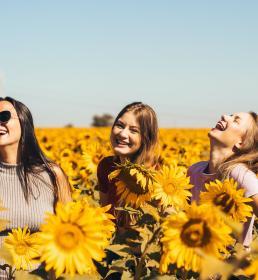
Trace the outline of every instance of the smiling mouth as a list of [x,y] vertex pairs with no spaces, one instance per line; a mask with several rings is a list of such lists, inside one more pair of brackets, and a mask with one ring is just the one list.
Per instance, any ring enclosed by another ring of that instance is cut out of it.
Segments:
[[129,146],[130,147],[131,146],[130,143],[117,139],[116,140],[116,144],[120,146]]
[[225,127],[224,124],[220,121],[216,124],[215,128],[221,131],[224,131],[226,129],[226,125]]
[[7,133],[7,131],[0,131],[0,136],[8,134]]

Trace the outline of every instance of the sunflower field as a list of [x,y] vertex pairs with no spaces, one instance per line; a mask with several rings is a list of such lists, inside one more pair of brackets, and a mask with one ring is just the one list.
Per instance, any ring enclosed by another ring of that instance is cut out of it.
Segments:
[[[0,267],[8,273],[8,279],[111,279],[230,279],[258,279],[258,240],[256,232],[250,248],[246,249],[240,242],[244,222],[253,215],[252,209],[249,205],[250,199],[244,197],[244,191],[237,188],[237,184],[231,179],[213,181],[205,185],[206,191],[201,193],[200,204],[190,203],[192,186],[187,175],[187,168],[194,163],[209,159],[209,141],[207,135],[208,129],[161,129],[159,137],[160,170],[151,170],[139,165],[126,162],[117,166],[116,170],[109,174],[109,180],[115,180],[121,206],[114,210],[128,222],[125,226],[116,226],[113,217],[109,212],[111,206],[100,207],[97,175],[97,164],[105,157],[112,155],[109,138],[111,128],[60,128],[58,129],[37,129],[36,132],[39,143],[46,156],[60,165],[66,174],[71,185],[73,201],[64,205],[57,203],[55,214],[46,213],[45,221],[41,227],[40,232],[31,233],[28,228],[13,230],[5,239],[0,254],[6,264]],[[6,221],[0,221],[0,225],[3,229]],[[4,204],[0,209],[4,210]]]

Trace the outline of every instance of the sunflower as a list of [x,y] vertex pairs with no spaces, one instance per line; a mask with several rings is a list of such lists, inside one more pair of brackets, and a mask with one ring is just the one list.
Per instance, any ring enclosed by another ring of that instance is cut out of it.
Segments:
[[109,174],[109,180],[116,179],[115,186],[116,184],[116,193],[119,198],[117,201],[123,205],[127,205],[139,207],[147,201],[151,200],[151,197],[153,189],[153,184],[155,179],[154,175],[156,175],[154,171],[146,168],[142,165],[137,164],[127,161],[122,164],[117,164],[117,169]]
[[230,227],[223,222],[217,210],[211,211],[210,206],[206,205],[202,205],[198,206],[194,203],[187,207],[185,212],[182,211],[175,215],[171,215],[167,217],[162,225],[163,233],[164,235],[161,241],[163,245],[163,252],[160,264],[160,272],[167,272],[169,263],[176,264],[178,268],[184,267],[187,270],[192,270],[196,272],[200,271],[202,258],[198,253],[198,250],[203,250],[204,253],[220,258],[222,257],[222,253],[227,254],[226,246],[233,243],[233,239],[230,235],[231,231]]
[[42,252],[41,261],[46,263],[46,270],[54,269],[57,277],[64,273],[72,276],[78,272],[78,274],[94,273],[96,270],[93,260],[100,261],[105,257],[104,249],[109,245],[109,239],[114,231],[114,224],[108,219],[112,217],[107,213],[108,209],[107,207],[103,208],[91,207],[84,201],[77,202],[79,203],[71,202],[64,205],[58,202],[56,209],[56,214],[49,214],[44,223],[41,227],[40,242],[42,245]]
[[29,229],[26,227],[23,229],[19,228],[17,229],[13,229],[4,240],[4,247],[8,249],[12,256],[14,265],[17,270],[28,270],[33,268],[33,264],[38,263],[35,258],[39,257],[40,253],[40,247],[37,241],[38,233],[33,233],[31,234]]
[[256,238],[255,238],[252,243],[250,247],[251,251],[250,250],[251,255],[250,258],[251,262],[248,267],[247,266],[244,270],[246,274],[250,276],[252,275],[255,276],[251,279],[258,280],[258,239]]
[[72,199],[76,201],[77,200],[80,198],[82,191],[81,189],[76,188],[72,186],[71,187],[71,193]]
[[254,278],[251,279],[258,280],[258,256],[257,258],[253,260],[250,266],[249,266],[245,269],[245,273],[248,275],[254,275]]
[[86,169],[92,174],[97,172],[97,167],[99,163],[103,158],[105,154],[104,151],[103,147],[101,147],[99,143],[95,143],[93,142],[92,144],[87,146],[87,150],[86,148],[83,152],[83,158],[85,162]]
[[[10,222],[4,219],[0,219],[0,231],[5,229],[7,224]],[[2,201],[0,199],[0,211],[5,211],[8,209],[6,208],[2,205]]]
[[186,177],[186,168],[178,166],[176,162],[174,162],[169,166],[164,165],[161,170],[157,173],[155,177],[156,181],[154,184],[154,192],[152,197],[157,200],[160,200],[161,204],[165,207],[172,206],[176,211],[181,210],[185,208],[187,204],[187,200],[191,197],[191,193],[189,190],[193,185],[189,184],[190,180],[189,177]]
[[237,189],[237,182],[233,181],[235,180],[231,178],[223,181],[216,180],[213,182],[208,183],[210,184],[205,184],[206,191],[200,193],[200,199],[201,203],[208,203],[218,207],[225,213],[235,221],[240,222],[245,222],[247,217],[252,217],[252,207],[246,204],[247,203],[253,200],[249,198],[244,197],[244,189],[242,188]]
[[80,172],[80,170],[83,165],[83,161],[80,155],[70,151],[69,153],[69,149],[66,149],[64,153],[62,154],[65,155],[61,158],[60,159],[59,163],[63,170],[64,170],[68,177],[69,182],[72,186],[76,187],[82,183],[84,181],[83,180],[79,172]]

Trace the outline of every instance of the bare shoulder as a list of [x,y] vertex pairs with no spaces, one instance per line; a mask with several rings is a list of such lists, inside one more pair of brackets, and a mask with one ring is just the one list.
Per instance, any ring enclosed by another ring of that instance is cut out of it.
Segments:
[[51,166],[52,171],[55,173],[58,179],[62,179],[66,178],[66,176],[64,172],[59,165],[58,165],[54,163],[52,163]]
[[64,203],[68,202],[72,200],[71,195],[71,187],[70,185],[67,177],[63,170],[56,164],[52,163],[51,166],[52,171],[55,173],[56,177],[57,184],[58,188],[58,200]]

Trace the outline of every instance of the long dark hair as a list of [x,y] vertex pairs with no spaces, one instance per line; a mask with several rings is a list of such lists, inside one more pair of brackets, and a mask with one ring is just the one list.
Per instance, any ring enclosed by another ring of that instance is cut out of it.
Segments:
[[17,168],[18,176],[21,183],[25,199],[28,202],[29,195],[33,193],[29,178],[29,174],[33,175],[40,178],[39,174],[43,171],[47,172],[50,178],[52,184],[54,195],[55,201],[57,200],[58,192],[58,187],[56,175],[53,169],[54,162],[46,158],[39,145],[37,139],[35,135],[34,126],[32,115],[29,109],[22,102],[18,101],[13,98],[9,97],[1,98],[0,96],[0,101],[6,101],[12,104],[16,111],[18,116],[21,128],[21,137],[19,142],[18,153],[20,162]]
[[156,167],[158,160],[158,156],[157,152],[158,148],[158,123],[155,111],[148,105],[141,102],[133,102],[124,107],[119,113],[116,118],[112,127],[112,129],[120,117],[127,112],[133,112],[140,126],[141,142],[141,147],[137,152],[131,159],[131,161],[139,164],[143,164],[149,167]]

